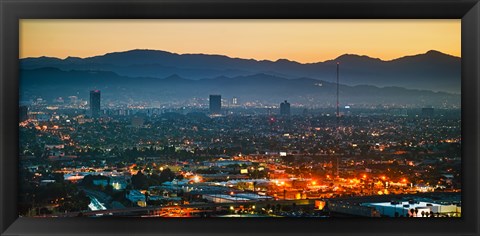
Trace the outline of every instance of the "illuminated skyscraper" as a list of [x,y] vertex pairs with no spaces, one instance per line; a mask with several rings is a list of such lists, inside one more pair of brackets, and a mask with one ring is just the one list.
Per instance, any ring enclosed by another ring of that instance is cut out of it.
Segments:
[[286,99],[284,102],[280,104],[280,115],[289,116],[290,114],[290,103],[286,102],[288,101]]
[[217,114],[221,113],[221,95],[210,95],[209,100],[209,108],[211,113]]
[[98,118],[100,114],[100,108],[101,92],[98,90],[94,90],[90,91],[90,108],[91,116],[94,118]]

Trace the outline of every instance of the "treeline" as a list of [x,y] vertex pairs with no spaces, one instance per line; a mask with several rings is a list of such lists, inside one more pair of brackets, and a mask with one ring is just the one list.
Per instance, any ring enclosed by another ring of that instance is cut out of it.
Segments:
[[51,176],[54,182],[43,184],[39,184],[33,181],[34,177],[32,173],[25,169],[25,170],[20,171],[21,175],[19,179],[19,188],[18,209],[19,215],[28,216],[34,216],[58,213],[82,211],[87,210],[90,203],[90,199],[83,191],[79,190],[75,184],[63,181],[63,176]]
[[138,171],[137,174],[133,175],[131,179],[131,183],[133,188],[136,189],[147,189],[151,186],[156,186],[160,185],[165,182],[170,181],[171,181],[176,178],[181,180],[183,177],[182,175],[176,176],[174,172],[172,172],[168,167],[159,173],[158,175],[157,173],[147,174],[147,175],[142,172],[143,171]]

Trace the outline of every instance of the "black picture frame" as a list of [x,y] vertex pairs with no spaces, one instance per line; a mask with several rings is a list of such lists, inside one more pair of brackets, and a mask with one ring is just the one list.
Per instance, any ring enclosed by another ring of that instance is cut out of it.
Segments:
[[[479,235],[479,151],[480,147],[479,134],[480,48],[480,3],[476,0],[421,0],[417,1],[383,0],[340,0],[336,1],[328,0],[256,0],[153,0],[127,1],[93,0],[0,0],[1,32],[0,59],[1,63],[0,96],[1,111],[0,116],[0,235],[180,235],[362,235],[419,235]],[[275,19],[279,18],[294,19],[326,18],[335,19],[462,19],[462,101],[462,217],[458,219],[446,218],[424,219],[385,219],[354,218],[348,219],[284,218],[228,219],[224,218],[207,219],[135,218],[52,218],[47,219],[18,217],[16,206],[17,199],[18,149],[18,86],[19,60],[19,19],[38,19],[58,19],[157,19],[164,18],[185,19],[205,19],[209,18],[230,19]]]

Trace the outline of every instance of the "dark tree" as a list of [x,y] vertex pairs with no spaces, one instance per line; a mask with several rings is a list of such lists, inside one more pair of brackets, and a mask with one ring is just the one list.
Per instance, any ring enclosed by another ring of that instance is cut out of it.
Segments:
[[175,173],[174,173],[168,168],[167,168],[163,170],[160,175],[160,180],[162,183],[168,181],[172,181],[175,177]]
[[136,175],[133,175],[131,179],[133,187],[136,189],[147,189],[148,187],[148,178],[140,171],[138,171]]

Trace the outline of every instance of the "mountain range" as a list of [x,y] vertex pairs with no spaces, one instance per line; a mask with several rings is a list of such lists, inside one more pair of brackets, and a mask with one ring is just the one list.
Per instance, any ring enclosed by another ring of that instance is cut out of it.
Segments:
[[361,55],[345,54],[334,59],[315,63],[301,63],[284,59],[275,61],[233,58],[221,55],[191,54],[180,54],[156,50],[137,49],[123,52],[114,52],[103,55],[85,58],[69,57],[62,59],[50,57],[25,58],[20,60],[20,68],[31,73],[42,68],[56,68],[63,71],[72,71],[72,75],[81,71],[87,71],[99,73],[106,73],[111,72],[120,77],[151,78],[162,79],[173,75],[193,81],[205,79],[226,78],[238,78],[259,75],[266,75],[291,80],[306,78],[328,82],[336,82],[336,64],[340,62],[340,83],[350,86],[365,85],[380,87],[400,87],[408,89],[427,90],[437,92],[460,93],[461,83],[461,58],[445,54],[441,52],[432,50],[422,54],[407,56],[388,61]]
[[[88,100],[89,90],[98,89],[102,90],[102,99],[105,103],[114,102],[127,102],[148,103],[157,102],[157,104],[172,103],[185,106],[197,99],[203,99],[204,104],[210,94],[221,94],[223,98],[230,99],[235,96],[242,102],[248,101],[266,104],[278,104],[284,100],[288,100],[294,104],[299,104],[316,107],[333,107],[335,103],[337,83],[305,77],[293,79],[262,73],[244,76],[222,76],[206,79],[187,79],[175,74],[164,78],[148,77],[133,77],[121,75],[110,71],[66,70],[50,67],[44,67],[36,69],[22,69],[20,73],[20,92],[21,100],[25,101],[40,97],[49,100],[73,95]],[[394,105],[425,106],[432,105],[437,107],[444,106],[458,106],[460,102],[460,95],[444,92],[435,92],[427,90],[409,89],[394,86],[380,87],[369,85],[350,85],[340,84],[340,90],[341,104],[369,105],[386,104]]]

